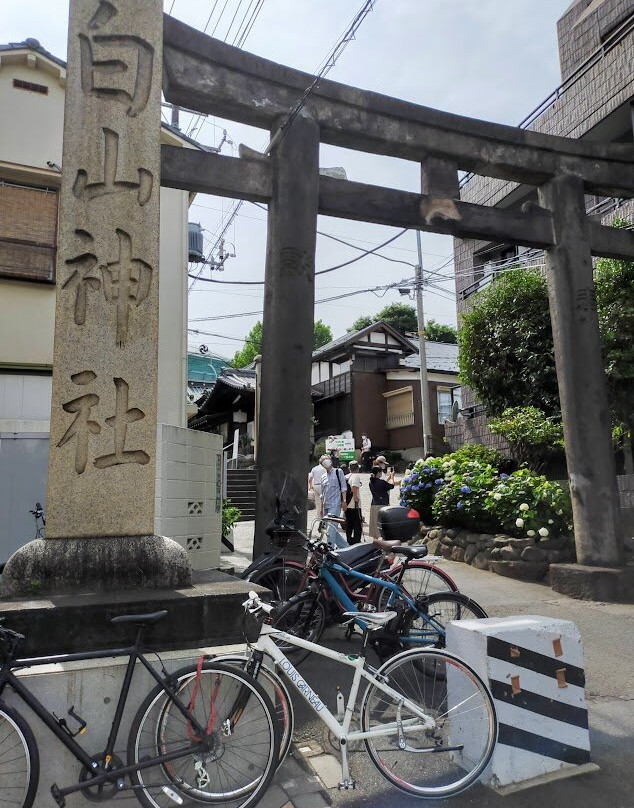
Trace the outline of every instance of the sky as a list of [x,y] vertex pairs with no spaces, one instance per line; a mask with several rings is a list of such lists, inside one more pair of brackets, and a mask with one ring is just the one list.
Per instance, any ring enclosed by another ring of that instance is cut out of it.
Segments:
[[[570,0],[376,0],[373,8],[328,75],[329,79],[474,118],[516,125],[560,83],[555,23],[570,4]],[[188,24],[231,43],[242,33],[247,11],[260,8],[243,46],[245,50],[307,72],[315,73],[362,6],[363,0],[233,0],[164,0],[164,10]],[[243,339],[260,315],[264,287],[195,282],[189,295],[189,325],[188,344],[193,351],[203,344],[213,353],[230,358],[242,345]],[[392,261],[374,255],[316,279],[316,301],[413,278],[417,257],[415,232],[409,231],[380,251]],[[0,41],[13,43],[34,36],[51,53],[66,59],[68,0],[0,0]],[[226,259],[223,272],[204,270],[203,276],[223,280],[263,280],[266,236],[266,211],[246,202],[227,231],[225,248],[236,256]],[[322,145],[320,167],[343,167],[349,180],[420,192],[420,175],[418,163]],[[317,230],[356,245],[356,250],[320,234],[317,241],[316,270],[345,262],[395,236],[399,229],[320,216]],[[424,289],[425,318],[456,325],[451,237],[422,233],[423,271],[446,276],[438,288]],[[209,116],[203,119],[181,114],[181,127],[206,145],[218,146],[227,131],[221,154],[237,156],[239,143],[261,151],[269,140],[267,132]],[[361,315],[373,315],[389,303],[410,302],[395,289],[358,295],[316,304],[315,317],[330,326],[336,338]],[[234,208],[234,201],[199,194],[190,209],[190,219],[204,228],[205,250],[212,246]]]

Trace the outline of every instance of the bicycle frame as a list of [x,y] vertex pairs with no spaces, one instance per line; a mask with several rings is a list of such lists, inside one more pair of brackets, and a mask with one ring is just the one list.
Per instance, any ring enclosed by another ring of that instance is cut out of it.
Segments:
[[[376,677],[377,671],[366,663],[365,657],[357,655],[350,655],[335,651],[263,624],[261,628],[258,640],[251,648],[270,656],[277,667],[300,694],[309,706],[326,725],[339,742],[342,755],[342,783],[350,783],[350,777],[347,755],[348,742],[375,737],[381,737],[393,734],[395,730],[402,734],[402,726],[417,731],[435,728],[435,721],[415,704],[398,693],[385,682]],[[344,716],[341,724],[334,716],[318,694],[310,686],[274,642],[273,635],[291,645],[308,650],[318,655],[340,663],[354,669],[353,679],[345,708]],[[379,728],[367,731],[362,730],[350,732],[350,726],[362,678],[372,684],[387,695],[397,698],[401,703],[401,708],[407,709],[422,722],[417,724],[417,718],[410,718],[397,722],[390,722]]]
[[192,725],[200,738],[205,737],[205,728],[200,725],[178,697],[169,683],[153,668],[136,645],[127,647],[98,651],[81,652],[51,656],[13,659],[0,666],[0,697],[7,685],[21,698],[79,762],[95,774],[94,778],[58,791],[59,796],[63,797],[86,788],[114,781],[126,774],[178,759],[203,744],[197,743],[155,758],[144,760],[142,764],[120,767],[106,770],[91,758],[82,747],[60,724],[54,716],[33,694],[12,671],[17,668],[27,668],[51,664],[95,659],[129,657],[105,751],[105,755],[113,755],[114,749],[137,660],[141,662],[152,677],[164,690],[177,708]]
[[437,636],[445,637],[445,631],[444,626],[419,608],[414,600],[394,582],[364,574],[353,569],[347,569],[337,564],[325,561],[324,565],[320,567],[319,576],[327,585],[344,611],[356,612],[360,615],[355,620],[362,630],[367,630],[367,623],[363,621],[363,612],[359,610],[356,602],[350,598],[346,591],[331,573],[335,572],[355,578],[390,591],[391,595],[388,601],[388,609],[395,599],[401,600],[418,614],[430,628],[428,631],[421,630],[417,632],[415,636],[406,636],[400,638],[403,643],[416,644],[425,644],[425,639],[432,643]]

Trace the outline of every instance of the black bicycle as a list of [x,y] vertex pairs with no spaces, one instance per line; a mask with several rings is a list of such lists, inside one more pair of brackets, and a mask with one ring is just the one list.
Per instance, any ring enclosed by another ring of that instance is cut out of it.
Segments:
[[[238,668],[200,658],[198,663],[169,674],[159,657],[161,671],[157,672],[141,651],[145,631],[167,615],[167,610],[150,614],[113,617],[112,624],[133,624],[137,630],[134,646],[43,657],[18,658],[18,652],[24,636],[0,625],[0,643],[5,655],[0,667],[0,804],[31,808],[39,782],[39,754],[34,734],[25,718],[4,700],[7,685],[26,704],[81,764],[78,782],[63,788],[54,783],[50,791],[59,808],[64,808],[66,796],[80,791],[90,801],[103,801],[131,789],[145,808],[172,808],[177,805],[213,804],[219,808],[250,808],[260,799],[273,777],[280,752],[271,703],[263,687]],[[87,728],[84,719],[71,707],[64,719],[47,709],[28,688],[25,676],[16,676],[15,671],[40,665],[127,656],[129,660],[105,748],[89,754],[75,739]],[[156,683],[144,700],[133,719],[127,745],[127,763],[123,762],[116,750],[117,738],[137,661],[141,663]]]

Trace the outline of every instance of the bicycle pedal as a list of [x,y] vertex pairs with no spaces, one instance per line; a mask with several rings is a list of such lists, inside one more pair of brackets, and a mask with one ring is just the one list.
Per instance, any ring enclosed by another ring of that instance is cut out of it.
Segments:
[[54,783],[51,788],[51,794],[54,799],[59,807],[60,808],[65,808],[66,804],[64,796],[61,793],[59,787]]

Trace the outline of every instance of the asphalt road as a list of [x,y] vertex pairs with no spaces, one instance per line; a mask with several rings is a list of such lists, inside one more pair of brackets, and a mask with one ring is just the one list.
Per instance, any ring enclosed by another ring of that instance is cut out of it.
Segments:
[[[570,805],[576,808],[634,808],[634,605],[581,602],[559,595],[544,585],[513,581],[457,563],[446,562],[449,570],[464,591],[480,602],[491,616],[535,614],[571,620],[579,626],[584,644],[587,692],[593,761],[601,767],[599,772],[571,778],[504,797],[479,784],[460,795],[443,801],[425,801],[425,805],[489,808],[550,808]],[[335,789],[328,792],[334,805],[349,808],[375,808],[421,806],[421,801],[399,792],[383,779],[363,751],[351,753],[350,766],[358,785],[355,791],[339,792]],[[340,684],[346,693],[350,677],[333,662],[320,658],[309,658],[298,667],[331,708],[335,709],[336,686]],[[332,751],[325,728],[296,698],[296,741],[317,741],[327,751]],[[327,645],[338,650],[360,649],[360,640],[346,641],[341,628],[331,626],[324,638]]]

